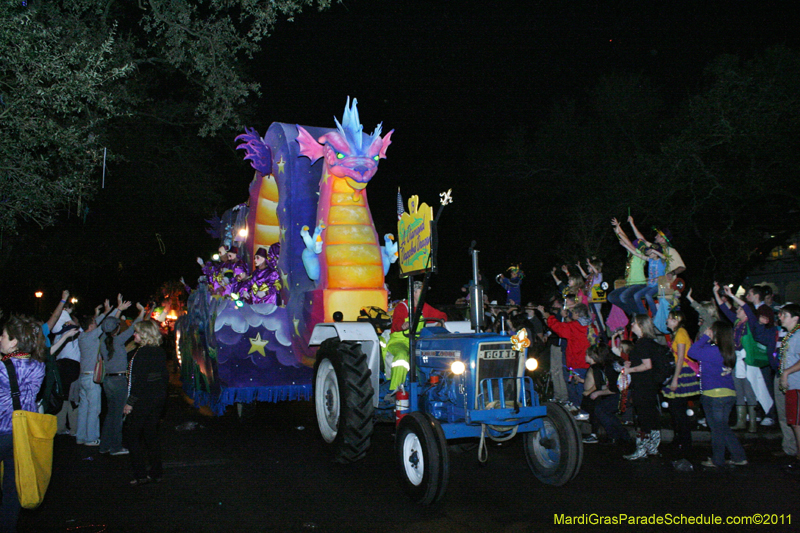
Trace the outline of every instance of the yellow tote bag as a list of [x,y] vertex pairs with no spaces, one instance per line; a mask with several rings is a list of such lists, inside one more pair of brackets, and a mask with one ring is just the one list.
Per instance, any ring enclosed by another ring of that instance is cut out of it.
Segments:
[[51,478],[53,450],[53,442],[57,429],[57,421],[56,416],[21,410],[20,396],[15,370],[11,361],[6,361],[14,407],[12,418],[13,444],[15,474],[18,496],[21,506],[27,509],[36,509],[43,500]]
[[57,416],[30,412],[16,409],[13,413],[12,423],[15,473],[18,496],[22,507],[28,509],[36,509],[43,500],[51,478],[53,451],[53,440],[57,430]]

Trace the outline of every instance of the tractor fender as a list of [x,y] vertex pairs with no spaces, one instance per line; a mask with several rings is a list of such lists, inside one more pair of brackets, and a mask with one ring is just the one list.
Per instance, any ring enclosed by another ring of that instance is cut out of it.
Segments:
[[334,322],[330,323],[318,323],[313,330],[309,342],[309,347],[319,346],[324,341],[330,338],[337,338],[342,342],[347,341],[360,343],[362,352],[367,356],[368,367],[371,371],[371,381],[375,394],[373,400],[374,407],[378,407],[379,397],[379,389],[380,367],[381,349],[378,336],[373,326],[366,322]]

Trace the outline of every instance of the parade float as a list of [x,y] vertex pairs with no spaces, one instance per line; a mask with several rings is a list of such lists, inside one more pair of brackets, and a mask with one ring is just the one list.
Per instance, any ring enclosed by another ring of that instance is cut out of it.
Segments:
[[[470,322],[462,324],[422,315],[430,277],[436,269],[437,222],[444,206],[452,202],[451,190],[441,194],[441,208],[434,219],[431,208],[412,195],[407,214],[398,198],[398,241],[386,234],[382,247],[367,204],[366,189],[390,143],[391,132],[382,138],[380,125],[372,135],[363,134],[355,104],[348,103],[342,120],[333,130],[274,123],[263,138],[251,129],[239,138],[256,172],[247,204],[238,206],[224,215],[222,238],[229,261],[203,265],[204,277],[189,297],[188,312],[180,321],[183,387],[196,403],[220,414],[230,404],[312,398],[320,434],[335,462],[348,463],[362,459],[370,448],[375,421],[396,421],[395,457],[404,492],[416,503],[434,504],[446,493],[450,466],[448,441],[478,440],[478,459],[485,464],[488,457],[487,439],[503,442],[520,434],[528,467],[543,484],[559,486],[571,481],[580,471],[583,453],[579,427],[563,406],[549,402],[542,404],[527,372],[536,369],[536,359],[527,357],[529,342],[523,331],[513,337],[482,331],[482,289],[478,280],[477,252],[473,245]],[[388,299],[383,278],[399,256],[400,276],[408,280],[408,318],[402,329],[391,334],[384,350],[381,334]],[[252,274],[257,256],[271,257],[264,283],[248,283],[241,260],[249,262]],[[376,321],[369,311],[379,309]]]
[[[355,100],[348,100],[341,121],[334,119],[336,128],[309,127],[274,122],[262,138],[253,128],[236,138],[256,173],[249,186],[249,201],[230,209],[221,218],[219,243],[227,249],[238,249],[238,258],[253,271],[259,249],[274,251],[275,273],[268,286],[254,287],[245,298],[223,285],[236,282],[230,271],[226,281],[224,258],[217,264],[207,264],[196,288],[192,290],[187,303],[188,312],[178,323],[183,389],[198,407],[207,406],[217,415],[234,403],[310,399],[315,347],[308,344],[315,325],[325,322],[355,321],[363,307],[388,308],[384,277],[397,255],[397,246],[388,234],[382,247],[368,205],[366,187],[375,174],[380,160],[385,158],[392,132],[382,136],[380,124],[371,135],[363,132]],[[265,299],[252,296],[258,291],[273,295]]]

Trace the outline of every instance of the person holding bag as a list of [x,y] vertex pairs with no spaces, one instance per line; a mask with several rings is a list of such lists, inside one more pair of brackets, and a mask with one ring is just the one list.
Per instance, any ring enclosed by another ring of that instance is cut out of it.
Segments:
[[[17,379],[20,406],[23,411],[37,412],[36,397],[42,384],[45,372],[46,346],[40,323],[32,318],[23,316],[11,316],[3,329],[0,339],[0,351],[3,361],[10,361]],[[14,405],[9,374],[6,365],[2,364],[0,368],[0,460],[3,464],[4,470],[2,482],[2,503],[0,507],[0,532],[15,532],[21,506],[18,495],[15,469],[12,421]]]

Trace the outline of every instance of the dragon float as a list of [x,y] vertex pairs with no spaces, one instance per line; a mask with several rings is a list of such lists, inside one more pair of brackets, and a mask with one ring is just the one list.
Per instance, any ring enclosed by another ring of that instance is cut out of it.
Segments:
[[232,300],[213,296],[204,282],[190,295],[187,314],[179,323],[184,390],[200,405],[207,405],[218,414],[234,402],[275,401],[310,398],[314,348],[308,346],[313,327],[322,322],[332,322],[337,311],[345,321],[355,321],[363,307],[387,308],[387,293],[383,281],[391,263],[397,259],[397,246],[391,234],[385,235],[382,247],[368,205],[366,187],[375,174],[391,142],[392,131],[381,137],[380,123],[372,134],[364,133],[357,110],[357,101],[348,99],[341,122],[334,118],[336,128],[309,127],[274,122],[262,138],[256,130],[247,128],[236,140],[256,173],[249,187],[249,201],[226,212],[222,242],[238,246],[242,257],[252,265],[254,251],[279,243],[280,304],[235,304]]

